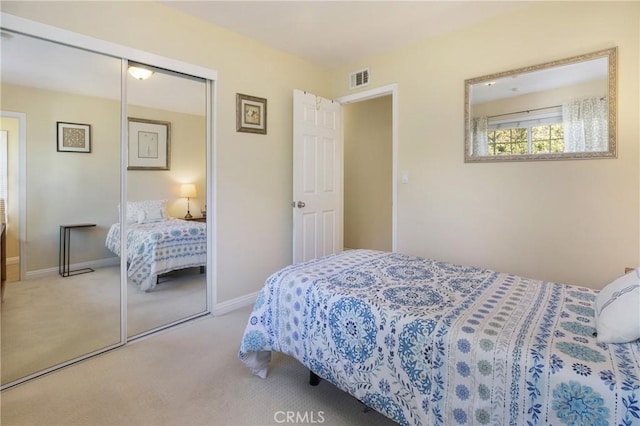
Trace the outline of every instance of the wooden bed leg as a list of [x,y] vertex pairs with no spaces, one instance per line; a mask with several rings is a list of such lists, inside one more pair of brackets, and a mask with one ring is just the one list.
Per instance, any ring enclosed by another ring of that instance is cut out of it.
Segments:
[[320,383],[321,377],[314,373],[314,372],[310,371],[310,375],[309,384],[312,386],[316,386]]

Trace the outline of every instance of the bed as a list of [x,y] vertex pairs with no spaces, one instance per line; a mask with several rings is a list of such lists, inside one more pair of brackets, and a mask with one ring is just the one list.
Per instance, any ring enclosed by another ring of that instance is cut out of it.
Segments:
[[[126,245],[127,249],[127,272],[129,279],[143,291],[151,291],[156,285],[158,276],[171,271],[194,267],[204,267],[206,263],[206,252],[207,240],[205,223],[171,218],[165,218],[163,203],[158,203],[160,210],[156,211],[156,204],[151,204],[154,208],[137,208],[132,202],[132,207],[128,208]],[[121,235],[120,224],[116,223],[110,227],[105,244],[110,251],[120,256],[120,241]]]
[[[637,294],[640,280],[631,274],[620,290],[612,290],[603,304],[599,298],[600,292],[586,288],[539,281],[479,268],[457,265],[412,256],[367,250],[352,250],[284,268],[268,278],[255,303],[240,344],[239,358],[254,374],[266,379],[272,351],[295,357],[312,372],[402,425],[496,424],[505,425],[567,424],[574,425],[637,425],[640,421],[640,340],[623,343],[602,343],[596,316],[618,310],[622,292],[637,308],[625,311],[626,326],[640,326]],[[604,314],[597,319],[605,326]]]

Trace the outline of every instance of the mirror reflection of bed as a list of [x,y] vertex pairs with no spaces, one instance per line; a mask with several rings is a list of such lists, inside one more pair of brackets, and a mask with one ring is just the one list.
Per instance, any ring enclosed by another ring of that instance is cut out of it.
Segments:
[[[158,327],[177,321],[206,309],[206,251],[207,243],[206,222],[192,217],[188,219],[172,217],[167,207],[168,199],[128,202],[126,209],[126,223],[127,273],[128,335],[133,336],[141,334]],[[115,223],[110,227],[105,244],[115,255],[121,256],[121,223]]]
[[[138,79],[128,73],[127,84],[131,95],[127,107],[129,123],[129,151],[127,178],[127,222],[141,222],[128,227],[147,231],[151,229],[161,230],[166,238],[173,232],[181,233],[164,250],[176,249],[175,253],[160,255],[160,267],[151,259],[133,266],[137,270],[127,278],[127,336],[136,336],[206,311],[206,273],[200,273],[200,267],[206,264],[206,224],[201,213],[206,203],[206,117],[205,81],[158,68],[144,67],[154,72],[148,79]],[[136,131],[151,133],[154,137],[157,130],[162,131],[165,123],[168,130],[166,145],[162,144],[162,133],[159,133],[157,156],[146,157],[140,153]],[[182,251],[176,259],[176,250],[190,250],[186,257]],[[184,245],[174,246],[182,236],[186,241]],[[158,100],[164,98],[171,102],[160,105]],[[153,222],[161,216],[164,220]],[[139,205],[147,208],[136,209]]]

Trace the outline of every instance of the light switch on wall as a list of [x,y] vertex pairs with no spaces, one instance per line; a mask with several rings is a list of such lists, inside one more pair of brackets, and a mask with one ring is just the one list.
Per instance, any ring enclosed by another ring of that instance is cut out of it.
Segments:
[[409,172],[405,171],[401,173],[401,183],[404,184],[408,184],[409,182]]

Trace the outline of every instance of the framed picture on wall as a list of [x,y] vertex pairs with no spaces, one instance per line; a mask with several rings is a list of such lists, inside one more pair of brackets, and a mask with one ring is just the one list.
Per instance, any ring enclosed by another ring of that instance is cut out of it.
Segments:
[[236,131],[241,132],[263,134],[267,134],[267,99],[237,93],[236,96]]
[[91,126],[87,124],[83,124],[62,122],[57,122],[57,152],[70,152],[91,153]]
[[170,122],[135,118],[128,117],[128,131],[129,135],[128,146],[128,170],[170,170],[170,130],[171,126]]

